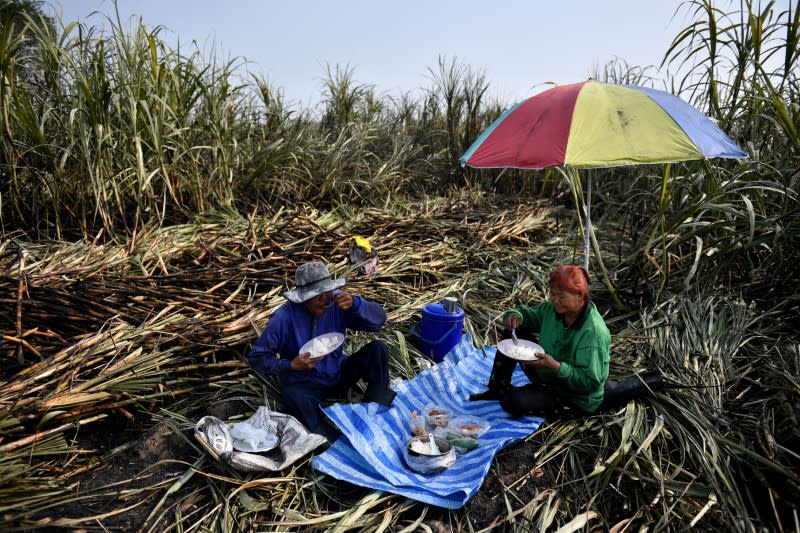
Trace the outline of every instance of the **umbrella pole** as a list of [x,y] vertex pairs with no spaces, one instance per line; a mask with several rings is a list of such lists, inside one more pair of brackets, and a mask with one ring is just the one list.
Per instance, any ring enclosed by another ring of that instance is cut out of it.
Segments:
[[592,170],[588,169],[588,174],[586,196],[584,204],[585,210],[584,263],[584,267],[589,273],[589,259],[590,241],[594,246],[597,264],[602,275],[603,281],[612,298],[619,309],[626,309],[626,307],[619,299],[616,289],[612,283],[606,270],[594,232],[590,214],[591,208]]
[[588,273],[589,267],[590,236],[592,227],[590,214],[591,208],[592,173],[591,168],[588,173],[587,187],[585,205],[585,220],[584,243],[584,267]]

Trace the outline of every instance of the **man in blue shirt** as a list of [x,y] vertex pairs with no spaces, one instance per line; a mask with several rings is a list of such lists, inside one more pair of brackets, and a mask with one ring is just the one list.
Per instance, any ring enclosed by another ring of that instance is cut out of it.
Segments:
[[282,295],[288,300],[273,313],[266,328],[252,347],[248,357],[249,364],[260,373],[278,376],[281,384],[281,399],[287,413],[295,417],[311,431],[326,436],[331,443],[339,434],[325,419],[319,405],[325,398],[342,396],[361,378],[368,384],[362,401],[391,405],[396,393],[389,388],[388,349],[380,339],[372,341],[350,356],[345,356],[342,345],[323,357],[313,357],[310,352],[299,353],[300,348],[308,341],[323,334],[336,332],[344,334],[347,329],[377,333],[386,321],[386,313],[381,305],[341,289],[347,282],[343,279],[333,279],[328,269],[322,262],[312,261],[299,266],[295,274],[296,287]]

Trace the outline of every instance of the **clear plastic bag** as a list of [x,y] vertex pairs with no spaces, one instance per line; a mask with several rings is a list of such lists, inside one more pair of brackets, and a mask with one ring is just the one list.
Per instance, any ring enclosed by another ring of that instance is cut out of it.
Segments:
[[448,409],[442,406],[430,404],[424,408],[424,414],[427,425],[429,429],[433,430],[437,428],[446,428],[450,421],[452,415]]
[[412,411],[412,414],[410,422],[410,429],[412,436],[422,436],[427,435],[428,429],[425,417],[418,415],[416,411]]
[[460,415],[451,419],[446,427],[438,427],[433,430],[434,435],[448,440],[454,446],[455,450],[458,454],[462,454],[472,450],[479,446],[479,438],[483,435],[491,428],[491,424],[485,420],[478,417],[466,415]]
[[491,428],[491,424],[482,418],[465,415],[453,418],[450,422],[447,427],[448,432],[464,437],[479,439],[483,435]]

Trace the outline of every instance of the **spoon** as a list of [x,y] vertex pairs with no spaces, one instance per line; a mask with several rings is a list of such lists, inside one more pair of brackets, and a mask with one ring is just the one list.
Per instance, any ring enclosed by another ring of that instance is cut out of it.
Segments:
[[434,437],[432,433],[428,433],[429,440],[430,442],[431,454],[434,455],[438,455],[441,453],[436,444]]
[[331,307],[335,302],[335,299],[336,295],[340,292],[337,290],[333,290],[335,291],[331,291],[330,299],[329,300],[324,306],[325,310]]
[[515,329],[512,329],[511,333],[513,342],[514,345],[518,345],[518,340],[515,331]]

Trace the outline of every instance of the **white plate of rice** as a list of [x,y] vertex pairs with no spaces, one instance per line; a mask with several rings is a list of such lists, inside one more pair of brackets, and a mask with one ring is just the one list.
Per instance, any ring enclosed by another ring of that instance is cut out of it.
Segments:
[[308,341],[300,348],[299,353],[302,354],[308,352],[311,358],[318,358],[327,355],[340,347],[343,343],[345,338],[344,334],[335,332],[320,335]]
[[504,339],[497,344],[497,349],[506,356],[519,361],[529,361],[538,359],[539,354],[544,354],[545,350],[538,344],[527,340],[519,339],[516,345],[513,339]]

